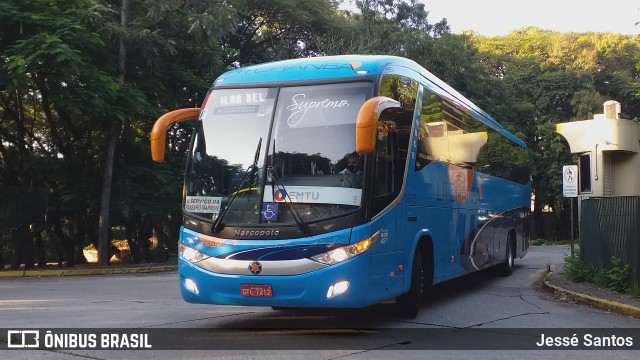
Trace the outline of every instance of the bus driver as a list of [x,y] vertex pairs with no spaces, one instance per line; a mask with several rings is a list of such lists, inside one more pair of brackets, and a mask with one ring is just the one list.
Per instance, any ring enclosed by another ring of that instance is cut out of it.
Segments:
[[339,173],[344,175],[343,180],[347,184],[342,184],[354,188],[362,188],[362,171],[360,168],[360,157],[355,151],[346,155],[346,167]]

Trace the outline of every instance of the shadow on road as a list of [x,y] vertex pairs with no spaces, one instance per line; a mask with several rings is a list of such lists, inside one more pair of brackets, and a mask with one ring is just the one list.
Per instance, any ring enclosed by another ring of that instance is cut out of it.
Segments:
[[[264,311],[253,313],[249,316],[235,317],[230,317],[226,320],[216,319],[215,328],[244,329],[362,329],[388,327],[390,321],[404,321],[411,322],[412,319],[403,318],[396,314],[393,299],[391,301],[360,309],[318,309],[296,308],[276,308],[272,311]],[[433,286],[425,292],[421,308],[422,312],[432,306],[453,301],[457,298],[489,287],[495,282],[500,280],[492,269],[487,269],[439,284]]]

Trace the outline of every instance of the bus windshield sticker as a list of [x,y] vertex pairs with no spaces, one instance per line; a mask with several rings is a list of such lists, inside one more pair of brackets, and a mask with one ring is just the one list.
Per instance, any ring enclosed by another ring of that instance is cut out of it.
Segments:
[[253,113],[258,113],[259,106],[255,105],[245,105],[243,106],[230,106],[216,107],[214,110],[214,114],[217,115],[244,114]]
[[297,203],[307,203],[326,204],[345,205],[360,206],[361,202],[362,190],[353,188],[327,187],[301,186],[287,186],[286,191],[283,189],[274,189],[270,186],[266,186],[262,202],[269,203],[281,203],[290,201]]
[[207,213],[218,214],[220,211],[222,197],[198,196],[187,196],[185,203],[185,210],[194,213]]
[[262,220],[265,221],[277,221],[278,219],[279,204],[278,203],[270,202],[272,203],[263,202],[261,214],[262,214]]
[[[262,115],[260,109],[265,104],[271,104],[271,101],[267,102],[270,98],[269,89],[236,89],[234,90],[219,90],[214,93],[211,101],[208,101],[207,106],[213,108],[213,115],[255,114]],[[262,114],[267,110],[263,109]],[[270,110],[271,105],[267,106]]]
[[306,99],[307,95],[303,93],[293,95],[291,100],[291,104],[287,106],[287,110],[292,111],[287,120],[287,124],[291,127],[295,127],[299,125],[310,110],[321,109],[337,109],[350,106],[348,99],[329,99],[329,98],[314,100],[310,101]]
[[462,203],[466,202],[469,197],[470,191],[472,186],[473,178],[473,170],[465,169],[457,167],[454,165],[449,165],[449,173],[451,188],[452,192],[456,199],[456,201]]
[[279,108],[278,115],[279,119],[291,128],[302,128],[337,125],[342,125],[354,123],[360,108],[369,93],[370,85],[365,83],[357,83],[353,84],[308,86],[293,88],[283,88],[280,94],[282,104]]

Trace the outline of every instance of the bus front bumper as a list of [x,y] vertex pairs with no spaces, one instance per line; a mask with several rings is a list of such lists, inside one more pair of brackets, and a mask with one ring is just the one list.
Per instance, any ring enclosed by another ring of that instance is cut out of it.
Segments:
[[[217,304],[249,306],[292,307],[337,308],[359,308],[374,304],[376,300],[370,299],[369,288],[369,254],[365,253],[340,263],[298,275],[232,275],[213,272],[186,261],[183,257],[179,255],[179,278],[181,295],[185,301],[192,303]],[[263,291],[247,296],[247,287],[253,287],[260,289],[270,289],[270,295]],[[338,293],[346,287],[346,291]]]

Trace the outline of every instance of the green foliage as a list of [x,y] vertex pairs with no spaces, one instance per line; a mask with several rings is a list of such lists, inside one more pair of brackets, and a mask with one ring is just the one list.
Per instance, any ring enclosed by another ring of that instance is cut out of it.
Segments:
[[570,245],[572,241],[568,240],[556,240],[550,239],[536,238],[538,239],[534,239],[530,240],[530,244],[534,246],[538,246],[543,245],[543,246],[556,245]]
[[[173,129],[169,137],[169,155],[165,164],[153,164],[148,157],[148,134],[156,117],[170,109],[200,106],[213,78],[232,67],[295,57],[354,53],[399,55],[415,60],[480,106],[503,125],[523,139],[529,146],[535,196],[536,237],[552,238],[542,232],[541,209],[549,204],[562,227],[554,232],[561,238],[568,238],[568,204],[561,194],[561,166],[573,162],[566,141],[554,131],[556,123],[586,118],[600,111],[604,100],[617,99],[632,118],[640,118],[640,71],[637,64],[640,53],[640,39],[635,36],[590,33],[564,34],[527,27],[501,37],[488,38],[471,33],[460,35],[450,34],[446,20],[428,21],[428,4],[414,0],[356,0],[354,10],[338,10],[338,2],[330,0],[283,0],[131,0],[127,26],[121,25],[121,0],[4,0],[0,4],[0,199],[13,199],[12,194],[29,194],[29,201],[47,206],[20,207],[18,199],[5,202],[0,207],[0,231],[46,217],[51,228],[58,224],[70,238],[93,240],[100,203],[100,186],[111,123],[121,124],[114,169],[112,225],[133,228],[162,228],[175,235],[165,224],[179,222],[183,164],[190,137],[190,127]],[[126,63],[123,75],[117,70],[121,41],[126,50]],[[613,284],[624,275],[623,269],[606,275]],[[509,154],[517,164],[527,160],[526,154]]]
[[580,256],[579,252],[575,252],[574,256],[566,256],[564,259],[565,264],[564,267],[567,272],[575,281],[582,282],[589,278],[589,272],[586,268]]
[[530,240],[530,245],[534,246],[545,245],[546,240],[541,238],[536,238],[538,239],[534,239]]
[[510,106],[519,120],[498,118],[502,123],[514,124],[532,152],[533,188],[535,197],[533,236],[548,237],[552,234],[544,234],[542,210],[545,206],[552,207],[558,228],[554,232],[555,236],[570,237],[569,220],[568,203],[561,195],[561,165],[574,163],[565,140],[554,131],[557,123],[591,118],[593,114],[602,112],[602,105],[605,100],[614,99],[621,102],[623,111],[633,118],[640,118],[640,82],[636,65],[640,50],[640,39],[636,36],[601,33],[565,34],[533,28],[524,28],[503,36],[490,38],[471,33],[467,34],[469,41],[478,50],[480,61],[490,75],[500,80],[508,97],[504,98],[492,94],[491,98]]
[[[0,198],[7,199],[0,207],[0,235],[8,236],[10,229],[47,219],[48,235],[60,241],[63,248],[76,249],[86,240],[95,241],[106,150],[112,122],[121,128],[117,141],[112,190],[111,225],[127,229],[132,238],[144,239],[152,228],[175,240],[181,216],[181,194],[184,160],[191,133],[190,127],[174,129],[170,135],[167,162],[155,165],[149,158],[149,131],[155,119],[169,109],[200,106],[213,78],[230,67],[301,55],[311,33],[326,31],[336,15],[334,2],[327,0],[307,1],[303,7],[293,0],[248,1],[200,0],[130,0],[127,25],[121,24],[121,0],[8,0],[0,3],[0,172]],[[122,48],[125,62],[124,72],[118,71]],[[65,254],[68,264],[74,263],[74,255]],[[25,206],[26,202],[47,206]]]
[[573,256],[568,256],[564,258],[565,264],[565,269],[574,280],[580,282],[586,281],[601,287],[605,287],[621,293],[628,292],[634,295],[638,290],[638,284],[630,284],[630,264],[623,264],[621,259],[616,257],[611,257],[608,269],[597,268],[593,267],[589,268],[585,266],[578,252]]
[[620,258],[612,257],[610,260],[611,264],[611,268],[606,272],[606,277],[608,282],[607,287],[619,292],[625,292],[629,286],[630,264],[622,264],[622,260]]
[[640,298],[640,283],[636,283],[638,282],[631,284],[627,290],[627,293],[635,298]]
[[610,266],[608,269],[592,268],[589,272],[588,281],[593,283],[598,286],[609,288],[618,292],[626,292],[630,285],[629,281],[630,269],[630,265],[622,263],[621,259],[616,257],[611,257],[610,262]]
[[602,269],[598,268],[591,268],[588,272],[588,276],[587,281],[596,285],[600,287],[607,287],[609,282],[606,271]]

